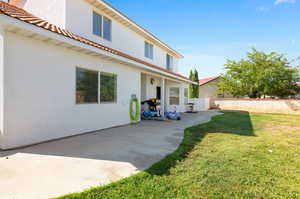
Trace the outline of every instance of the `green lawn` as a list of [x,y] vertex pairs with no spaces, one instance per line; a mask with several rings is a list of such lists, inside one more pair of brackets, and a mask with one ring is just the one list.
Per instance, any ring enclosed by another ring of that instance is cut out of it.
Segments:
[[85,192],[62,197],[62,199],[104,199],[137,198],[154,199],[173,198],[230,199],[300,199],[300,116],[291,115],[261,114],[249,114],[245,112],[225,112],[225,114],[214,118],[208,123],[186,129],[184,139],[179,149],[147,170],[136,175],[112,184],[102,187],[92,189]]

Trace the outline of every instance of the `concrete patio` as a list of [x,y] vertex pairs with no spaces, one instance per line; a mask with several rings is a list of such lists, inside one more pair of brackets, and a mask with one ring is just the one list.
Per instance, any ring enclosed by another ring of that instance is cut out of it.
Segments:
[[167,155],[175,150],[181,142],[183,137],[183,130],[187,127],[202,123],[208,122],[212,116],[219,114],[215,111],[206,111],[195,114],[184,114],[181,121],[160,122],[156,121],[144,121],[138,124],[98,131],[93,133],[82,135],[37,145],[18,150],[6,151],[0,151],[0,185],[1,189],[0,194],[0,199],[32,199],[51,198],[70,193],[83,191],[92,187],[104,185],[129,176],[147,168]]

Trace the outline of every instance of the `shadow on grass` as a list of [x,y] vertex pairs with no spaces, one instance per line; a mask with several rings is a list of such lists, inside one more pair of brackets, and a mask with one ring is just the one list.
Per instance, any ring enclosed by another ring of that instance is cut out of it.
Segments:
[[204,139],[207,134],[214,133],[233,134],[241,136],[255,136],[249,112],[243,111],[223,111],[223,115],[216,116],[208,123],[195,126],[185,129],[185,133],[184,138],[181,144],[177,150],[173,153],[167,156],[162,160],[158,162],[145,171],[146,172],[152,175],[169,175],[170,169],[176,167],[177,162],[183,161],[194,148],[198,144]]
[[[215,133],[234,134],[240,136],[255,136],[250,116],[248,112],[234,111],[227,111],[222,115],[213,117],[211,121],[207,123],[185,129],[185,133],[183,141],[176,151],[169,155],[146,170],[138,174],[114,183],[105,186],[93,188],[93,189],[80,193],[67,195],[59,198],[60,199],[106,198],[145,198],[143,194],[148,193],[147,191],[151,189],[157,182],[150,181],[156,176],[170,176],[170,170],[175,167],[179,162],[184,161],[195,147],[198,144],[205,138],[205,136],[211,133]],[[164,188],[169,187],[163,184],[159,186]]]

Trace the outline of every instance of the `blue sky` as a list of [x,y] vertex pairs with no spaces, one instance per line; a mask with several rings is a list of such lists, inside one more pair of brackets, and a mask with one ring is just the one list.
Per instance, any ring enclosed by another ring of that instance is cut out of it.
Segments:
[[300,56],[300,0],[220,0],[216,1],[202,0],[106,0],[106,1],[143,27],[145,28],[185,56],[184,60],[180,61],[180,74],[188,75],[190,69],[197,68],[201,78],[215,76],[223,72],[224,64],[227,59],[237,60],[245,57],[247,51],[253,47],[267,52],[274,51],[285,54],[291,59]]

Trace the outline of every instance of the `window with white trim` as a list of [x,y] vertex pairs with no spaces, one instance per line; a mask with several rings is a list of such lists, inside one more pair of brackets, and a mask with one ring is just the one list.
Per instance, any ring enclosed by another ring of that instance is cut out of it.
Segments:
[[112,39],[111,33],[112,27],[112,21],[106,17],[103,16],[95,12],[93,12],[93,34],[103,38],[109,41],[113,40]]
[[184,88],[184,103],[187,104],[189,103],[189,89],[188,88]]
[[98,72],[79,68],[76,68],[76,104],[85,104],[98,103],[98,83],[99,85],[98,78]]
[[145,41],[145,57],[150,58],[148,59],[153,59],[153,45]]
[[111,41],[111,20],[105,17],[103,17],[103,38],[109,41]]
[[180,99],[179,100],[180,96],[180,88],[176,87],[173,87],[169,89],[169,104],[172,105],[179,105]]
[[166,57],[166,62],[167,70],[173,71],[173,65],[174,65],[173,61],[173,57],[171,55],[167,54]]
[[103,103],[113,103],[117,102],[117,75],[109,73],[101,72],[100,75],[100,102]]
[[117,103],[117,75],[115,74],[90,70],[85,69],[76,67],[76,104],[88,104],[111,103]]

